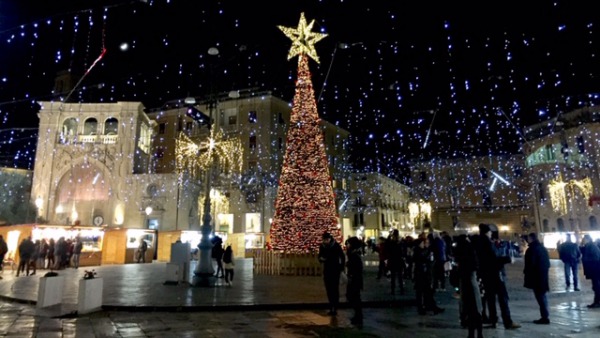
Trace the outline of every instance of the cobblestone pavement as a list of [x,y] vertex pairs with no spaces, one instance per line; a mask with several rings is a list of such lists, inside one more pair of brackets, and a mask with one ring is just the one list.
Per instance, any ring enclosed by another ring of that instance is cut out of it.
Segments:
[[[436,293],[436,299],[446,310],[443,314],[422,316],[418,315],[413,305],[412,284],[407,281],[407,294],[402,296],[389,294],[389,283],[386,279],[376,280],[374,262],[366,260],[365,319],[362,327],[353,326],[349,320],[353,312],[345,306],[335,318],[325,315],[325,294],[320,277],[269,277],[252,275],[251,260],[241,260],[236,267],[236,280],[232,287],[224,287],[218,280],[216,286],[209,288],[195,288],[188,286],[164,286],[164,263],[118,266],[94,267],[105,280],[104,303],[111,302],[104,310],[86,315],[72,313],[74,295],[69,285],[65,286],[65,303],[58,308],[36,309],[35,302],[37,295],[37,276],[16,278],[6,270],[0,283],[0,336],[13,337],[429,337],[466,337],[467,333],[458,323],[458,305],[451,290]],[[534,325],[531,320],[539,318],[539,311],[531,291],[522,287],[522,262],[518,261],[509,268],[509,283],[510,304],[513,320],[522,324],[522,328],[515,330],[504,330],[501,324],[497,329],[484,329],[484,337],[600,337],[600,309],[586,309],[592,298],[589,282],[582,278],[582,292],[565,292],[561,262],[552,261],[550,302],[552,323],[548,325]],[[124,296],[120,306],[116,295],[125,294],[123,290],[111,290],[120,286],[125,290],[140,288],[155,288],[151,290],[132,291],[135,295]],[[144,277],[134,288],[128,284],[127,275],[134,272]],[[73,286],[83,272],[71,269],[59,272],[73,278]],[[131,303],[144,297],[151,297],[142,304]],[[181,294],[188,295],[176,301],[170,298]],[[160,279],[159,284],[154,280],[143,281],[147,278]],[[198,299],[199,303],[190,303]]]

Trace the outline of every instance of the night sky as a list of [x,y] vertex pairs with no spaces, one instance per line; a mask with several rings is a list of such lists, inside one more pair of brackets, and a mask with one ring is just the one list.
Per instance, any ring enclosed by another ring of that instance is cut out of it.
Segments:
[[[74,102],[142,101],[147,108],[156,108],[171,100],[239,89],[267,90],[289,102],[293,99],[297,60],[286,60],[290,42],[276,25],[296,27],[302,11],[309,22],[315,20],[314,29],[330,35],[315,46],[322,63],[310,62],[320,117],[351,131],[351,162],[355,169],[378,171],[403,180],[405,166],[410,160],[477,155],[517,153],[522,140],[521,133],[527,125],[551,118],[575,108],[598,103],[600,70],[597,11],[593,10],[591,1],[515,1],[445,2],[421,1],[208,1],[176,0],[118,1],[59,1],[0,0],[0,165],[32,169],[36,138],[35,129],[13,129],[38,127],[35,101],[65,99]],[[58,71],[69,69],[82,81],[73,93],[52,93],[53,81]],[[217,46],[220,52],[216,57],[207,54],[208,48]],[[107,53],[92,67],[104,47]],[[128,49],[121,50],[122,43],[128,43]]]

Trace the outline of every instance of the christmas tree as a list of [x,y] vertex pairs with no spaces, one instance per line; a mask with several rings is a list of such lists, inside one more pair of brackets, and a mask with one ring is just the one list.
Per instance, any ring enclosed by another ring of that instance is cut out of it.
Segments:
[[298,55],[298,75],[289,128],[287,133],[286,148],[282,170],[279,180],[279,186],[275,203],[275,215],[270,229],[271,249],[292,253],[312,252],[318,250],[324,232],[330,232],[339,243],[342,238],[339,228],[334,196],[316,102],[308,62],[308,56],[320,62],[313,45],[327,35],[311,32],[314,20],[308,26],[302,12],[298,28],[279,27],[293,42],[287,59]]

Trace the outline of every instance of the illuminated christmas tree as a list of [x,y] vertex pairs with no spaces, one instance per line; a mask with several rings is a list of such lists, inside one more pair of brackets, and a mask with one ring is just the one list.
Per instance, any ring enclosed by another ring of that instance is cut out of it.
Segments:
[[275,205],[275,213],[270,232],[271,245],[270,249],[293,253],[310,252],[319,249],[323,232],[330,232],[338,242],[342,239],[338,224],[334,195],[329,172],[322,131],[320,124],[308,62],[308,56],[320,62],[313,45],[327,35],[311,32],[314,20],[308,26],[303,12],[297,29],[278,26],[293,42],[287,59],[298,55],[298,76],[286,143],[286,149]]

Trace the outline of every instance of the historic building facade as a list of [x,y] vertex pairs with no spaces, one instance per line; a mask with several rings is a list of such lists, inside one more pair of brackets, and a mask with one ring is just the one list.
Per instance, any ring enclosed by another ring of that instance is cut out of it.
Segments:
[[566,232],[575,233],[578,238],[580,233],[599,231],[598,220],[600,216],[600,208],[598,204],[600,193],[600,180],[598,164],[600,157],[600,141],[598,135],[600,131],[600,106],[593,106],[579,109],[559,115],[558,117],[529,127],[525,132],[526,141],[524,145],[524,152],[526,156],[526,165],[529,170],[534,194],[535,218],[541,232],[545,234],[545,245],[551,247],[555,246],[557,241],[563,239]]
[[[205,180],[185,172],[178,172],[176,162],[176,141],[181,133],[193,139],[208,139],[209,129],[207,123],[210,117],[210,128],[221,131],[225,138],[238,138],[242,147],[241,171],[237,177],[220,175],[219,170],[210,185],[211,209],[214,231],[222,233],[245,233],[247,246],[260,247],[265,243],[274,209],[278,178],[283,160],[286,134],[291,110],[290,103],[273,96],[268,92],[241,91],[232,96],[222,96],[210,101],[199,102],[184,100],[169,102],[159,109],[146,110],[140,102],[128,102],[81,104],[41,101],[40,128],[33,181],[32,200],[43,201],[38,211],[42,221],[55,224],[73,224],[165,230],[199,230]],[[328,122],[322,120],[326,151],[329,158],[332,183],[341,197],[342,181],[347,178],[348,132]]]
[[476,231],[478,223],[491,223],[497,226],[502,236],[511,237],[533,229],[535,225],[531,197],[531,186],[527,180],[528,175],[523,156],[519,155],[509,156],[490,156],[459,159],[435,159],[425,162],[413,162],[411,166],[411,198],[414,203],[423,205],[429,203],[431,210],[430,215],[421,219],[420,227],[426,230],[431,227],[437,230],[452,232],[456,230]]

